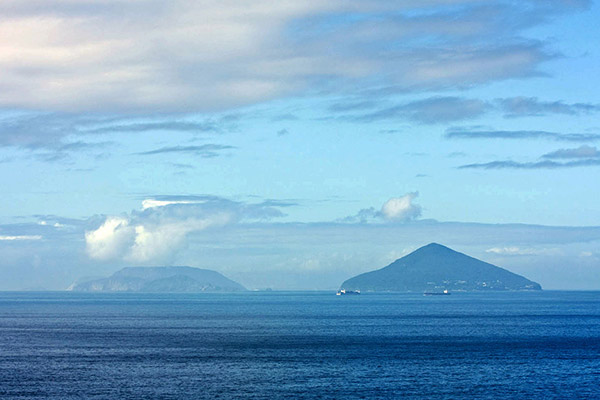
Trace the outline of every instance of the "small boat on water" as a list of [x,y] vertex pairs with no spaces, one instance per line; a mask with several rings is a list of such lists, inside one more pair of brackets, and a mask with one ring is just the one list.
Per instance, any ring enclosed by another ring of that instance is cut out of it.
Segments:
[[342,289],[337,291],[336,295],[340,296],[341,295],[358,295],[360,294],[360,290],[355,290],[357,291]]
[[440,292],[424,292],[423,295],[426,296],[444,295],[449,295],[451,294],[446,288],[444,291]]

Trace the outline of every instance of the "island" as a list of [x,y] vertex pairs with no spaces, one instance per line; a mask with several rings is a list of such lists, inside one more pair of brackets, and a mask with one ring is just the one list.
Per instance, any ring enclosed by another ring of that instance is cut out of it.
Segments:
[[340,289],[380,292],[441,292],[445,290],[452,291],[522,291],[541,290],[541,285],[515,273],[456,251],[436,243],[431,243],[395,261],[384,268],[358,275],[343,282]]
[[237,292],[246,290],[243,286],[215,271],[184,266],[172,266],[168,267],[126,267],[116,272],[109,277],[74,283],[67,289],[72,291],[95,292],[149,292],[170,293],[183,292],[187,293],[204,292]]

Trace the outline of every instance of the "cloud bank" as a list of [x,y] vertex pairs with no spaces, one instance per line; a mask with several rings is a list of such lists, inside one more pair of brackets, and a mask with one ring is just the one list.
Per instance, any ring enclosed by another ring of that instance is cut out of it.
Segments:
[[245,220],[264,220],[284,216],[280,210],[268,204],[245,204],[215,197],[206,196],[199,198],[169,200],[159,199],[147,199],[142,202],[142,211],[135,211],[125,216],[108,216],[98,228],[85,232],[86,251],[90,258],[102,261],[121,260],[140,263],[164,261],[181,249],[188,234]]
[[349,93],[358,89],[390,93],[467,87],[496,80],[537,75],[539,64],[555,55],[544,43],[522,37],[522,32],[553,17],[587,8],[590,1],[526,0],[517,3],[508,1],[442,0],[392,2],[381,0],[359,1],[255,1],[227,0],[219,2],[208,1],[100,0],[95,2],[63,0],[3,0],[0,5],[1,88],[0,105],[6,107],[49,110],[130,112],[207,111],[236,107],[285,96],[316,92]]
[[[438,242],[539,281],[546,288],[569,289],[598,289],[600,259],[596,250],[600,242],[600,227],[557,227],[520,224],[478,224],[462,222],[447,223],[430,220],[406,220],[400,223],[384,219],[383,210],[392,218],[410,218],[415,216],[415,194],[409,194],[387,200],[379,211],[368,210],[370,220],[302,223],[277,221],[281,208],[294,206],[294,202],[271,200],[254,203],[236,202],[213,196],[149,196],[144,203],[145,208],[125,214],[106,217],[97,216],[79,220],[50,215],[35,216],[31,221],[0,225],[0,231],[6,240],[0,240],[0,276],[0,290],[17,290],[29,287],[44,287],[48,289],[63,289],[79,278],[92,275],[107,276],[126,265],[186,265],[217,270],[251,288],[302,289],[333,289],[350,276],[382,267],[422,245],[432,242]],[[30,237],[18,241],[12,237]]]

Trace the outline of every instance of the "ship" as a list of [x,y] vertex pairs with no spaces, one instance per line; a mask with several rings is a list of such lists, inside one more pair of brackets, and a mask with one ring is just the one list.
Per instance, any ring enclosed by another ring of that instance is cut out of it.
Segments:
[[441,292],[424,292],[423,295],[426,296],[443,295],[450,295],[451,293],[446,289]]
[[356,291],[350,290],[342,289],[337,291],[336,295],[340,296],[341,295],[358,295],[360,294],[360,290],[354,290]]

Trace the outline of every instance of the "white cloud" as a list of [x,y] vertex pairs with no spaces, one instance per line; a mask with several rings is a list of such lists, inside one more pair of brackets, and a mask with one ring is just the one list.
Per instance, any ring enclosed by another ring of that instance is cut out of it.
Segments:
[[405,222],[416,219],[421,215],[421,207],[413,202],[416,197],[418,197],[418,192],[412,192],[399,197],[391,198],[382,205],[381,210],[377,211],[375,207],[366,208],[359,210],[357,214],[346,217],[338,220],[338,222],[347,223],[375,223],[383,221],[394,222]]
[[229,213],[218,213],[204,218],[158,218],[148,219],[131,217],[127,219],[120,217],[108,217],[100,227],[93,231],[86,232],[85,236],[88,254],[91,258],[101,260],[122,259],[135,262],[146,262],[161,259],[178,250],[183,243],[187,234],[205,229],[212,226],[221,226],[230,222],[232,217]]
[[38,222],[38,225],[44,226],[48,226],[50,225],[56,228],[60,228],[65,227],[65,225],[58,222],[56,222],[52,224],[47,221],[43,220],[42,220]]
[[150,199],[146,199],[142,201],[142,209],[145,210],[149,208],[163,207],[166,206],[176,204],[200,204],[204,202],[204,201],[181,200],[162,200]]
[[421,215],[421,208],[419,205],[413,204],[413,200],[418,196],[418,192],[412,192],[414,193],[409,193],[403,196],[389,199],[386,203],[384,203],[381,209],[381,214],[385,219],[399,221],[405,221],[415,219]]
[[148,199],[143,201],[141,211],[135,211],[124,217],[107,217],[103,224],[96,229],[85,233],[87,252],[91,258],[99,260],[120,260],[143,263],[161,261],[165,260],[186,246],[186,239],[190,233],[202,231],[209,228],[223,226],[244,220],[261,221],[284,215],[276,208],[265,204],[245,204],[215,197],[208,197],[203,200],[162,200]]
[[100,260],[108,260],[120,257],[131,244],[135,237],[135,228],[131,226],[128,219],[121,217],[108,217],[102,225],[97,229],[93,231],[89,231],[85,233],[86,247],[88,255],[92,258]]
[[387,87],[402,91],[463,86],[535,73],[537,65],[549,57],[542,43],[525,41],[519,36],[522,30],[544,19],[543,15],[581,9],[580,3],[527,1],[528,7],[497,1],[489,2],[490,10],[474,0],[444,0],[397,2],[383,1],[254,0],[192,1],[117,0],[81,1],[52,0],[3,0],[0,4],[0,88],[0,106],[70,111],[208,111],[254,103],[287,95],[320,90],[338,92],[360,88]]
[[43,236],[39,235],[0,235],[0,241],[9,241],[28,240],[41,240]]
[[133,245],[128,250],[128,254],[124,257],[130,261],[141,262],[146,262],[154,260],[158,260],[178,250],[183,243],[186,235],[192,232],[206,229],[212,226],[222,226],[228,224],[231,220],[231,215],[225,213],[221,213],[206,218],[200,219],[193,218],[181,221],[163,222],[152,225],[137,225],[135,228],[135,240]]
[[557,254],[558,249],[548,248],[526,248],[515,246],[509,246],[507,247],[496,247],[490,248],[486,250],[487,253],[491,253],[499,255],[513,256],[520,255],[548,255]]

